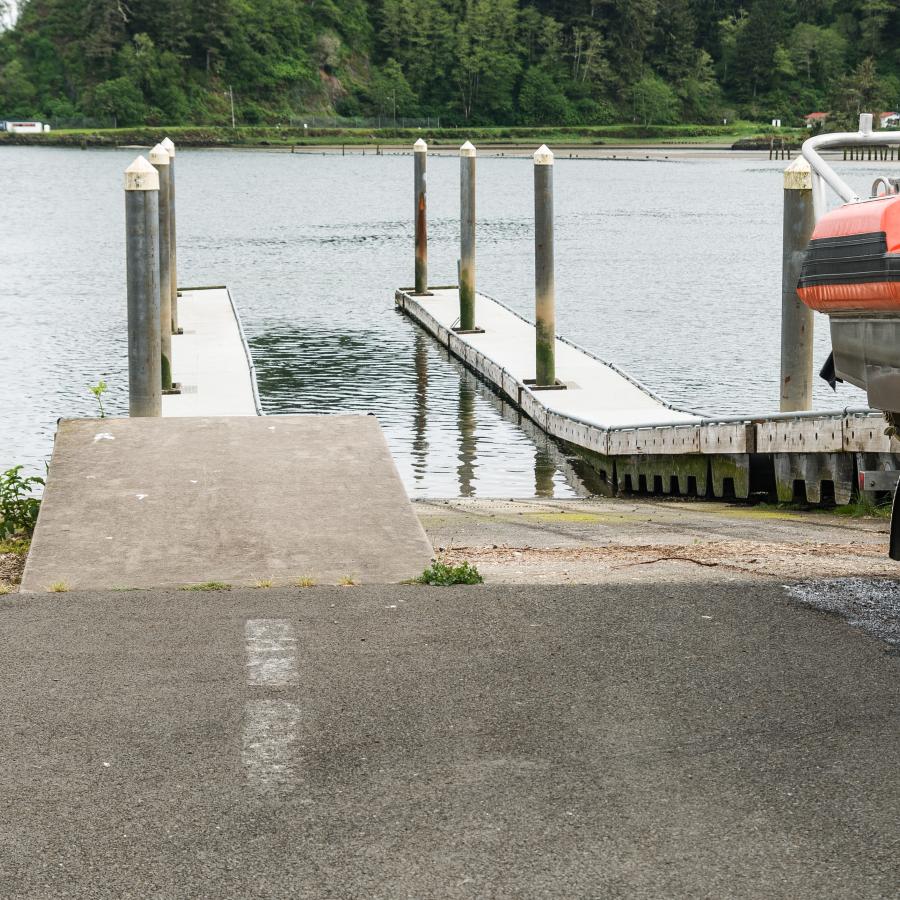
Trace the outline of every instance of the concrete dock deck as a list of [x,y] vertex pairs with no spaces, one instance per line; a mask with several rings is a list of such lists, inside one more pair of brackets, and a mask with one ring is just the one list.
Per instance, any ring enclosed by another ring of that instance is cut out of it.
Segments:
[[534,325],[494,299],[478,294],[476,298],[476,324],[484,333],[456,334],[452,331],[459,317],[459,291],[454,288],[431,288],[432,296],[417,297],[404,291],[398,295],[398,303],[416,319],[430,326],[429,330],[446,340],[452,339],[460,355],[469,363],[476,353],[489,362],[496,374],[490,379],[518,398],[521,406],[528,393],[550,414],[557,414],[573,421],[578,420],[605,430],[652,424],[679,425],[700,423],[700,417],[667,404],[615,367],[558,338],[556,342],[557,377],[566,385],[566,390],[533,391],[524,386],[526,381],[535,377]]
[[174,379],[181,387],[181,393],[163,396],[163,417],[197,416],[250,416],[259,414],[260,410],[253,366],[238,314],[227,287],[181,289],[179,300],[179,324],[184,333],[172,337],[172,367]]
[[477,294],[475,320],[484,333],[458,333],[459,295],[457,287],[431,287],[429,295],[418,295],[406,287],[395,292],[395,304],[546,433],[584,452],[602,478],[615,490],[686,495],[747,498],[751,493],[777,494],[777,500],[817,503],[832,497],[837,504],[848,504],[856,484],[856,469],[893,469],[900,463],[900,442],[886,435],[882,414],[868,410],[839,410],[817,413],[702,416],[673,407],[613,365],[557,337],[556,344],[556,374],[565,390],[535,390],[527,383],[535,377],[535,325],[493,298]]
[[54,584],[71,590],[182,586],[210,582],[250,586],[261,580],[288,585],[303,577],[325,584],[343,581],[392,583],[418,576],[431,560],[432,549],[413,511],[377,420],[368,416],[207,417],[61,420],[40,515],[22,581],[21,592],[47,591]]

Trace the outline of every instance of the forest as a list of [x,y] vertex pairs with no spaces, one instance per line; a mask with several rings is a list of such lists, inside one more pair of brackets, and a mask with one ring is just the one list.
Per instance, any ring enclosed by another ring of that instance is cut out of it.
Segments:
[[900,103],[900,0],[368,0],[19,0],[16,12],[7,0],[0,0],[0,22],[14,23],[0,33],[0,118],[31,117],[57,123],[93,120],[112,125],[230,124],[232,98],[238,125],[295,123],[298,116],[440,117],[442,125],[571,125],[713,123],[737,119],[766,122],[775,117],[796,126],[809,111],[827,111],[838,126],[850,123],[860,111],[893,111]]

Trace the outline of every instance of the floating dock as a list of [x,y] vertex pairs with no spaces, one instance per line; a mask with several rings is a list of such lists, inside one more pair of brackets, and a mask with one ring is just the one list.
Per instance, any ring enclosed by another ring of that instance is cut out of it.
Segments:
[[253,363],[237,310],[227,286],[180,289],[178,305],[179,321],[182,333],[172,337],[173,371],[179,387],[178,393],[164,395],[162,401],[163,417],[199,416],[253,416],[261,413]]
[[482,294],[476,296],[476,324],[484,333],[456,333],[460,299],[456,287],[429,288],[429,295],[416,295],[409,287],[396,291],[395,304],[475,373],[547,433],[579,451],[613,489],[631,492],[746,498],[752,493],[769,492],[783,502],[833,500],[840,505],[850,502],[858,470],[895,469],[900,463],[900,443],[884,435],[885,424],[882,415],[868,410],[841,410],[836,412],[709,417],[682,410],[668,404],[613,365],[558,337],[556,341],[556,370],[565,390],[533,389],[535,326],[500,302]]

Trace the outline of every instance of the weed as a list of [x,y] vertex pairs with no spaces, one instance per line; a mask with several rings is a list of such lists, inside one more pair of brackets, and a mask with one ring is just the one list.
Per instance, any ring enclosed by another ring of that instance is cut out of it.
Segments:
[[890,518],[892,502],[890,496],[880,503],[872,499],[869,493],[863,492],[853,499],[849,505],[835,507],[831,512],[835,515],[853,518],[873,517],[884,518]]
[[11,539],[0,539],[0,555],[9,554],[20,556],[26,556],[30,546],[30,539],[27,537],[15,537]]
[[67,584],[63,581],[59,581],[53,583],[48,586],[47,590],[48,592],[59,593],[68,592],[69,588]]
[[295,586],[299,588],[305,588],[312,587],[316,586],[317,582],[313,578],[309,577],[301,577],[295,582]]
[[451,566],[436,559],[415,581],[421,584],[436,585],[441,586],[482,584],[484,580],[475,566],[467,562],[457,566]]
[[186,591],[226,591],[231,590],[231,584],[221,582],[211,581],[203,583],[187,585],[182,586],[179,590]]
[[255,584],[256,589],[268,589],[274,587],[274,581],[271,579],[259,579]]
[[102,396],[108,389],[107,383],[102,379],[95,385],[89,385],[89,389],[96,399],[99,407],[99,417],[104,418],[106,417]]
[[12,586],[7,584],[0,583],[0,596],[8,594],[12,592]]
[[32,491],[35,486],[44,486],[44,480],[37,476],[22,477],[21,472],[23,466],[18,465],[0,474],[0,538],[19,532],[31,533],[35,527],[41,500],[33,496]]
[[338,585],[343,586],[353,586],[357,583],[353,578],[348,576],[344,576],[338,580]]

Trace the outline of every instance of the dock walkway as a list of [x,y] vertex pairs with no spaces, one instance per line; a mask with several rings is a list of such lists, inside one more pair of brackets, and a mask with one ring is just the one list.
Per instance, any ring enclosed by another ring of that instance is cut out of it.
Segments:
[[744,498],[759,490],[777,493],[779,501],[805,500],[816,504],[832,493],[837,504],[850,502],[857,469],[897,469],[898,442],[885,437],[882,414],[866,410],[841,410],[836,412],[706,417],[672,407],[616,367],[562,339],[556,338],[556,373],[566,390],[535,390],[527,383],[535,374],[534,325],[498,301],[479,293],[476,298],[476,324],[484,333],[457,333],[459,298],[457,287],[429,288],[423,297],[406,288],[396,291],[395,304],[548,434],[578,449],[611,486],[628,491],[705,496],[709,487],[715,496]]
[[243,332],[239,316],[227,286],[181,289],[179,299],[179,324],[183,332],[172,339],[174,377],[180,387],[180,393],[165,395],[163,399],[163,417],[195,416],[257,415],[261,412],[252,360]]

